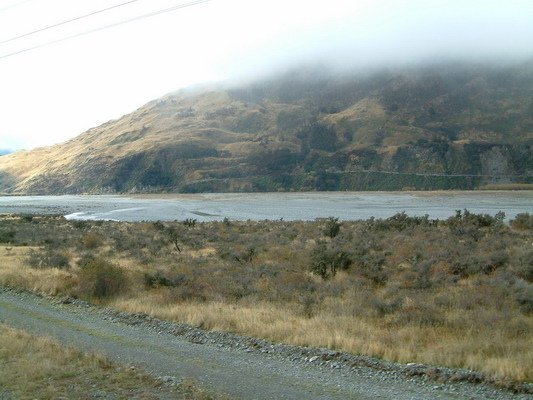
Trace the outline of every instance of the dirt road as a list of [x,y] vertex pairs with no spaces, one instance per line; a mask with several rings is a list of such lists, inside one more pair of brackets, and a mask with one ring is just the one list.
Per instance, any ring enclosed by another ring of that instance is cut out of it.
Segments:
[[526,395],[515,395],[509,392],[478,384],[463,383],[455,384],[441,384],[418,377],[410,378],[397,374],[366,367],[337,368],[332,364],[326,368],[312,361],[303,362],[276,356],[267,352],[259,352],[228,347],[216,342],[195,343],[183,336],[155,330],[141,323],[134,326],[110,318],[96,308],[70,304],[57,304],[50,300],[27,293],[20,293],[0,288],[0,322],[36,335],[53,337],[63,343],[89,351],[104,353],[111,359],[120,363],[135,365],[149,372],[166,379],[190,377],[198,381],[200,385],[217,393],[225,393],[233,398],[246,399],[483,399],[531,398]]

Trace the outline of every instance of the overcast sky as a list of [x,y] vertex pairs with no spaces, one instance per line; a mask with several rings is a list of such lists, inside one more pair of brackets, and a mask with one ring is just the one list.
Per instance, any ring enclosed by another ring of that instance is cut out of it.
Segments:
[[[27,149],[60,142],[80,134],[87,129],[128,113],[145,103],[164,94],[195,83],[254,77],[289,64],[320,60],[337,64],[386,65],[447,57],[505,60],[515,60],[533,56],[533,1],[449,0],[350,0],[216,0],[111,28],[3,58],[11,53],[186,2],[186,0],[138,0],[127,5],[52,29],[0,44],[0,148]],[[54,24],[127,1],[122,0],[0,0],[0,42]]]

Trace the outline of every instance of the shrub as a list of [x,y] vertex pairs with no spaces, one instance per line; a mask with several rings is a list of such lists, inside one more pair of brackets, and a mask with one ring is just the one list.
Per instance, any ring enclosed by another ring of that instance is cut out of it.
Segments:
[[0,231],[0,243],[11,243],[15,237],[16,232],[14,230],[10,229],[11,230],[6,230]]
[[464,211],[458,210],[456,211],[456,215],[449,218],[444,222],[454,234],[459,235],[471,236],[476,242],[482,236],[480,230],[482,228],[487,228],[502,227],[505,216],[505,213],[500,211],[493,216],[486,214],[474,214],[465,209]]
[[424,215],[423,217],[415,216],[412,217],[407,215],[404,211],[396,214],[386,219],[378,219],[370,218],[367,222],[370,228],[383,231],[394,230],[402,231],[408,228],[423,225],[435,225],[437,221],[433,220],[429,220],[428,215]]
[[511,222],[511,226],[516,229],[521,230],[533,230],[533,216],[526,212],[527,213],[521,213],[517,215],[516,216]]
[[188,218],[183,221],[183,224],[188,227],[194,227],[196,225],[197,221],[196,219]]
[[85,253],[87,254],[83,254],[77,262],[77,264],[80,268],[84,268],[88,266],[95,261],[95,256],[89,253]]
[[383,266],[385,263],[385,258],[383,254],[375,253],[369,253],[362,257],[359,261],[361,265],[361,269],[360,270],[362,275],[373,283],[377,285],[383,285],[387,282],[388,278],[388,274],[383,270]]
[[34,217],[32,214],[24,214],[22,215],[21,216],[21,220],[24,222],[32,222]]
[[72,222],[72,226],[77,229],[81,230],[87,228],[85,227],[89,226],[89,222],[84,220],[73,220]]
[[95,259],[89,262],[80,272],[79,277],[80,280],[79,287],[80,292],[85,295],[98,298],[106,298],[114,296],[122,292],[126,289],[127,285],[126,277],[123,271],[118,267],[102,259]]
[[234,253],[233,258],[241,264],[246,263],[251,263],[256,256],[257,254],[255,247],[248,247],[245,251],[239,254],[235,254]]
[[314,274],[326,279],[335,276],[337,270],[345,270],[352,264],[352,260],[349,254],[343,251],[327,247],[325,243],[319,242],[312,253],[312,262],[309,270]]
[[63,253],[56,250],[51,249],[47,249],[43,250],[31,250],[27,261],[30,266],[34,268],[48,267],[57,268],[68,268],[69,264],[69,260],[68,256]]
[[144,281],[146,286],[151,288],[161,286],[171,287],[175,287],[179,286],[184,283],[186,279],[184,275],[177,275],[173,277],[169,277],[165,275],[159,271],[154,272],[156,273],[144,273]]
[[324,230],[324,234],[328,237],[332,238],[336,237],[339,233],[341,224],[338,222],[338,218],[330,217],[329,217],[326,223],[325,229]]
[[513,288],[514,296],[515,300],[524,314],[533,314],[533,286],[530,285],[522,281],[517,281]]
[[522,253],[518,257],[518,261],[515,265],[514,268],[516,275],[529,282],[533,282],[533,250],[528,250],[524,249]]
[[162,222],[158,220],[158,221],[153,222],[153,228],[159,231],[164,231],[165,227],[165,226]]
[[377,297],[371,297],[369,300],[370,305],[371,305],[373,310],[377,316],[382,317],[388,314],[392,314],[399,310],[402,304],[402,300],[398,298],[395,298],[387,300]]
[[180,236],[178,230],[173,226],[172,226],[162,231],[166,233],[169,242],[172,243],[178,252],[181,252],[180,241]]
[[88,232],[81,238],[81,242],[84,247],[88,249],[95,249],[102,245],[103,243],[103,239],[99,234],[92,232]]

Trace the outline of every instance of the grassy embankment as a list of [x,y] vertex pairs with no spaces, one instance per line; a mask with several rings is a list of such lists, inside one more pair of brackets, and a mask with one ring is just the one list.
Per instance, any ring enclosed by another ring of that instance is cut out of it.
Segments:
[[211,398],[191,382],[185,382],[177,387],[166,386],[152,377],[129,368],[117,366],[102,356],[82,353],[71,348],[66,348],[58,343],[49,339],[36,337],[0,324],[0,398],[33,399],[56,399],[65,398],[88,399],[106,397],[111,393],[115,398],[126,399],[185,399],[206,400]]
[[508,226],[500,218],[462,213],[445,221],[412,218],[399,214],[389,219],[339,223],[333,219],[310,222],[230,222],[196,223],[192,221],[165,223],[70,222],[60,218],[19,216],[0,220],[0,241],[6,243],[0,250],[0,283],[54,295],[76,296],[131,312],[141,312],[210,329],[231,331],[293,344],[321,346],[403,362],[419,362],[478,370],[499,381],[533,381],[533,362],[532,329],[533,217],[524,214]]

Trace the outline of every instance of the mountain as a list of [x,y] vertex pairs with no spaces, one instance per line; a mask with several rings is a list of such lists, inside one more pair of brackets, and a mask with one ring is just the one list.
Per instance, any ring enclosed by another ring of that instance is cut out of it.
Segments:
[[29,151],[23,151],[0,157],[0,192],[41,194],[70,193],[246,191],[309,190],[376,190],[474,188],[489,183],[533,183],[533,62],[512,65],[494,66],[454,63],[342,73],[320,68],[302,68],[253,82],[229,87],[210,87],[182,90],[151,102],[129,114],[92,129],[65,143]]

